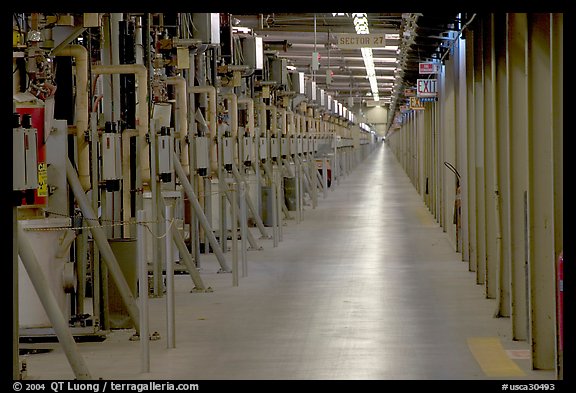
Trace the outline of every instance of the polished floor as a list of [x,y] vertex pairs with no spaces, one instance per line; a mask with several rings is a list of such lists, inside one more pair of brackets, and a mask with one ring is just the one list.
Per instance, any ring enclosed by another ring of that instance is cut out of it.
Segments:
[[[509,318],[494,318],[495,301],[484,297],[483,288],[475,284],[475,274],[468,271],[468,265],[452,247],[389,149],[384,144],[360,163],[330,191],[325,200],[320,193],[318,207],[307,206],[302,222],[286,221],[278,247],[274,247],[271,239],[258,239],[264,250],[248,252],[248,277],[240,277],[239,286],[232,286],[232,274],[217,274],[219,266],[215,258],[203,255],[201,274],[205,284],[215,289],[213,293],[191,293],[192,283],[188,275],[176,275],[176,348],[167,349],[165,297],[150,299],[150,330],[160,333],[160,339],[150,342],[150,373],[140,372],[140,343],[129,340],[132,330],[115,330],[101,343],[79,343],[78,347],[93,377],[107,379],[175,379],[192,380],[237,379],[260,380],[408,380],[555,379],[554,371],[531,371],[528,343],[511,340]],[[27,356],[28,379],[73,379],[74,375],[58,344],[33,344],[54,349],[49,352]]]

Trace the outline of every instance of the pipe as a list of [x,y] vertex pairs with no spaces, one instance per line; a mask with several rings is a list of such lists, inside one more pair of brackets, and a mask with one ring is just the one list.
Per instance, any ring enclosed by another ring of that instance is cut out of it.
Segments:
[[32,244],[26,235],[21,225],[18,225],[18,252],[29,277],[32,282],[40,300],[53,327],[59,341],[62,345],[65,354],[72,368],[77,379],[92,379],[91,375],[83,358],[78,350],[67,321],[64,316],[53,293],[48,284],[49,280],[45,277],[34,253]]
[[228,100],[229,104],[228,111],[230,115],[230,123],[232,141],[233,159],[234,163],[239,163],[238,150],[238,99],[237,95],[233,93],[224,94],[224,98]]
[[266,135],[267,122],[266,109],[266,104],[262,102],[259,103],[260,111],[260,132],[261,136],[262,134]]
[[269,105],[264,107],[271,112],[270,131],[270,136],[277,136],[277,110],[276,106],[272,105]]
[[217,109],[216,102],[216,90],[214,86],[194,86],[189,88],[190,93],[205,93],[208,95],[209,105],[208,109],[210,114],[209,123],[209,155],[210,167],[211,173],[218,173],[217,148],[216,142],[217,128],[216,120],[217,116],[216,113]]
[[242,273],[242,277],[248,277],[248,269],[246,251],[246,239],[249,232],[247,226],[247,222],[246,195],[246,184],[242,180],[239,184],[240,217],[240,225],[241,247],[241,255]]
[[13,380],[21,379],[19,355],[19,274],[17,228],[17,220],[18,210],[17,206],[13,205],[12,210],[12,270],[12,349],[12,364]]
[[288,133],[289,135],[293,135],[294,133],[294,114],[291,110],[287,110],[289,111],[286,111],[288,123],[289,125],[287,128]]
[[254,102],[251,98],[247,97],[241,97],[243,98],[238,98],[238,104],[247,104],[248,124],[246,128],[247,134],[252,135],[254,128],[255,123],[254,116]]
[[92,73],[97,75],[100,74],[134,74],[136,77],[136,82],[138,86],[137,103],[136,101],[138,117],[136,121],[138,130],[138,134],[141,140],[141,149],[139,153],[140,159],[140,170],[142,183],[150,183],[150,169],[149,146],[145,139],[149,129],[148,87],[148,75],[146,67],[140,64],[122,64],[120,65],[96,65],[92,66]]
[[235,191],[234,186],[231,182],[229,185],[229,190],[231,201],[231,224],[232,260],[232,283],[234,287],[238,287],[238,245],[237,241],[238,233],[238,210],[236,200],[236,189]]
[[280,113],[282,118],[281,135],[283,136],[287,135],[287,113],[286,109],[282,108],[280,108]]
[[296,116],[297,122],[297,133],[299,134],[303,133],[302,130],[302,122],[303,118],[301,114],[297,114]]
[[175,313],[174,308],[175,304],[174,283],[174,264],[172,250],[173,247],[172,236],[173,210],[171,205],[165,205],[165,238],[166,278],[166,310],[167,348],[175,348]]
[[148,294],[149,289],[148,280],[148,268],[146,259],[144,231],[145,213],[144,209],[137,211],[137,247],[138,271],[139,284],[138,286],[140,306],[140,325],[141,329],[140,334],[141,366],[141,372],[146,373],[150,371],[149,329]]
[[[206,291],[206,288],[201,277],[198,272],[195,265],[189,250],[186,246],[184,239],[178,230],[171,231],[173,240],[183,258],[182,258],[187,268],[191,278],[195,286],[194,289],[196,291]],[[165,213],[166,205],[164,198],[159,198],[159,210],[163,215],[162,219],[166,219]]]
[[[250,185],[246,184],[246,190],[247,188],[246,197],[246,201],[250,210],[251,210],[253,217],[260,232],[263,238],[270,238],[267,232],[260,216],[250,197],[249,192],[249,186]],[[234,164],[232,167],[233,174],[236,179],[238,183],[243,183],[245,182],[242,176]]]
[[76,87],[75,110],[76,132],[76,137],[78,153],[78,176],[84,192],[91,188],[90,175],[90,163],[89,146],[85,137],[85,132],[88,128],[89,116],[89,103],[88,58],[88,52],[86,48],[80,45],[69,45],[61,47],[54,51],[54,56],[70,56],[74,58],[76,65]]
[[177,159],[176,154],[177,153],[173,152],[174,159],[174,167],[177,175],[180,179],[182,185],[192,205],[201,225],[203,226],[206,236],[220,265],[223,272],[229,272],[231,271],[226,262],[223,252],[205,215],[199,203],[191,185],[183,170],[181,165]]
[[189,165],[189,146],[186,140],[188,135],[187,104],[186,79],[181,76],[173,76],[167,78],[167,84],[175,86],[176,94],[175,114],[178,124],[177,124],[180,137],[181,154],[180,158],[184,171],[188,176],[190,172]]
[[[100,252],[104,259],[130,316],[138,332],[140,331],[139,326],[139,312],[138,307],[115,256],[111,248],[103,229],[97,225],[90,228],[91,232]],[[66,176],[83,215],[91,224],[98,223],[98,219],[87,198],[76,175],[76,172],[69,159],[66,159]]]
[[[262,247],[258,245],[254,237],[251,232],[248,232],[248,238],[252,249],[257,250],[262,250]],[[224,192],[224,193],[228,202],[231,206],[233,203],[238,206],[238,201],[234,202],[230,192],[228,190]],[[233,165],[232,164],[233,168],[235,167],[234,163]],[[240,181],[244,182],[243,180]]]

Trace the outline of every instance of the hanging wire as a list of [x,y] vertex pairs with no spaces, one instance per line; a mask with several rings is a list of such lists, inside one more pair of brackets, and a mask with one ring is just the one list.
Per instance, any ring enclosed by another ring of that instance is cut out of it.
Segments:
[[457,183],[459,186],[461,178],[461,177],[459,173],[455,167],[450,163],[446,161],[445,160],[444,165],[452,171],[457,177]]
[[[314,13],[314,55],[317,56],[317,47],[316,49],[317,41],[317,31],[316,26],[317,28],[316,17],[316,13]],[[316,74],[314,69],[312,69],[312,78],[315,83],[316,80]]]

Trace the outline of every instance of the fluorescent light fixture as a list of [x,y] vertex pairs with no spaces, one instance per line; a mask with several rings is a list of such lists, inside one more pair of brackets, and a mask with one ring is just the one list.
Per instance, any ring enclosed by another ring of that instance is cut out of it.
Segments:
[[[372,92],[373,99],[378,102],[379,96],[373,57],[372,48],[361,48],[363,58],[365,66],[368,79],[369,79]],[[353,13],[354,23],[355,29],[357,34],[369,34],[368,19],[366,13]]]
[[252,30],[252,29],[246,27],[238,26],[234,26],[232,27],[233,33],[238,33],[251,34]]

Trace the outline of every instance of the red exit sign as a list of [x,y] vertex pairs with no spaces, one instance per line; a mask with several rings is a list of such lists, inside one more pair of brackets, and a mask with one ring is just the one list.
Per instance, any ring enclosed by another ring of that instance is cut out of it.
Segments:
[[437,97],[437,79],[417,79],[417,97]]
[[435,74],[439,73],[439,66],[437,63],[429,62],[422,62],[424,63],[419,63],[419,73],[422,74]]

